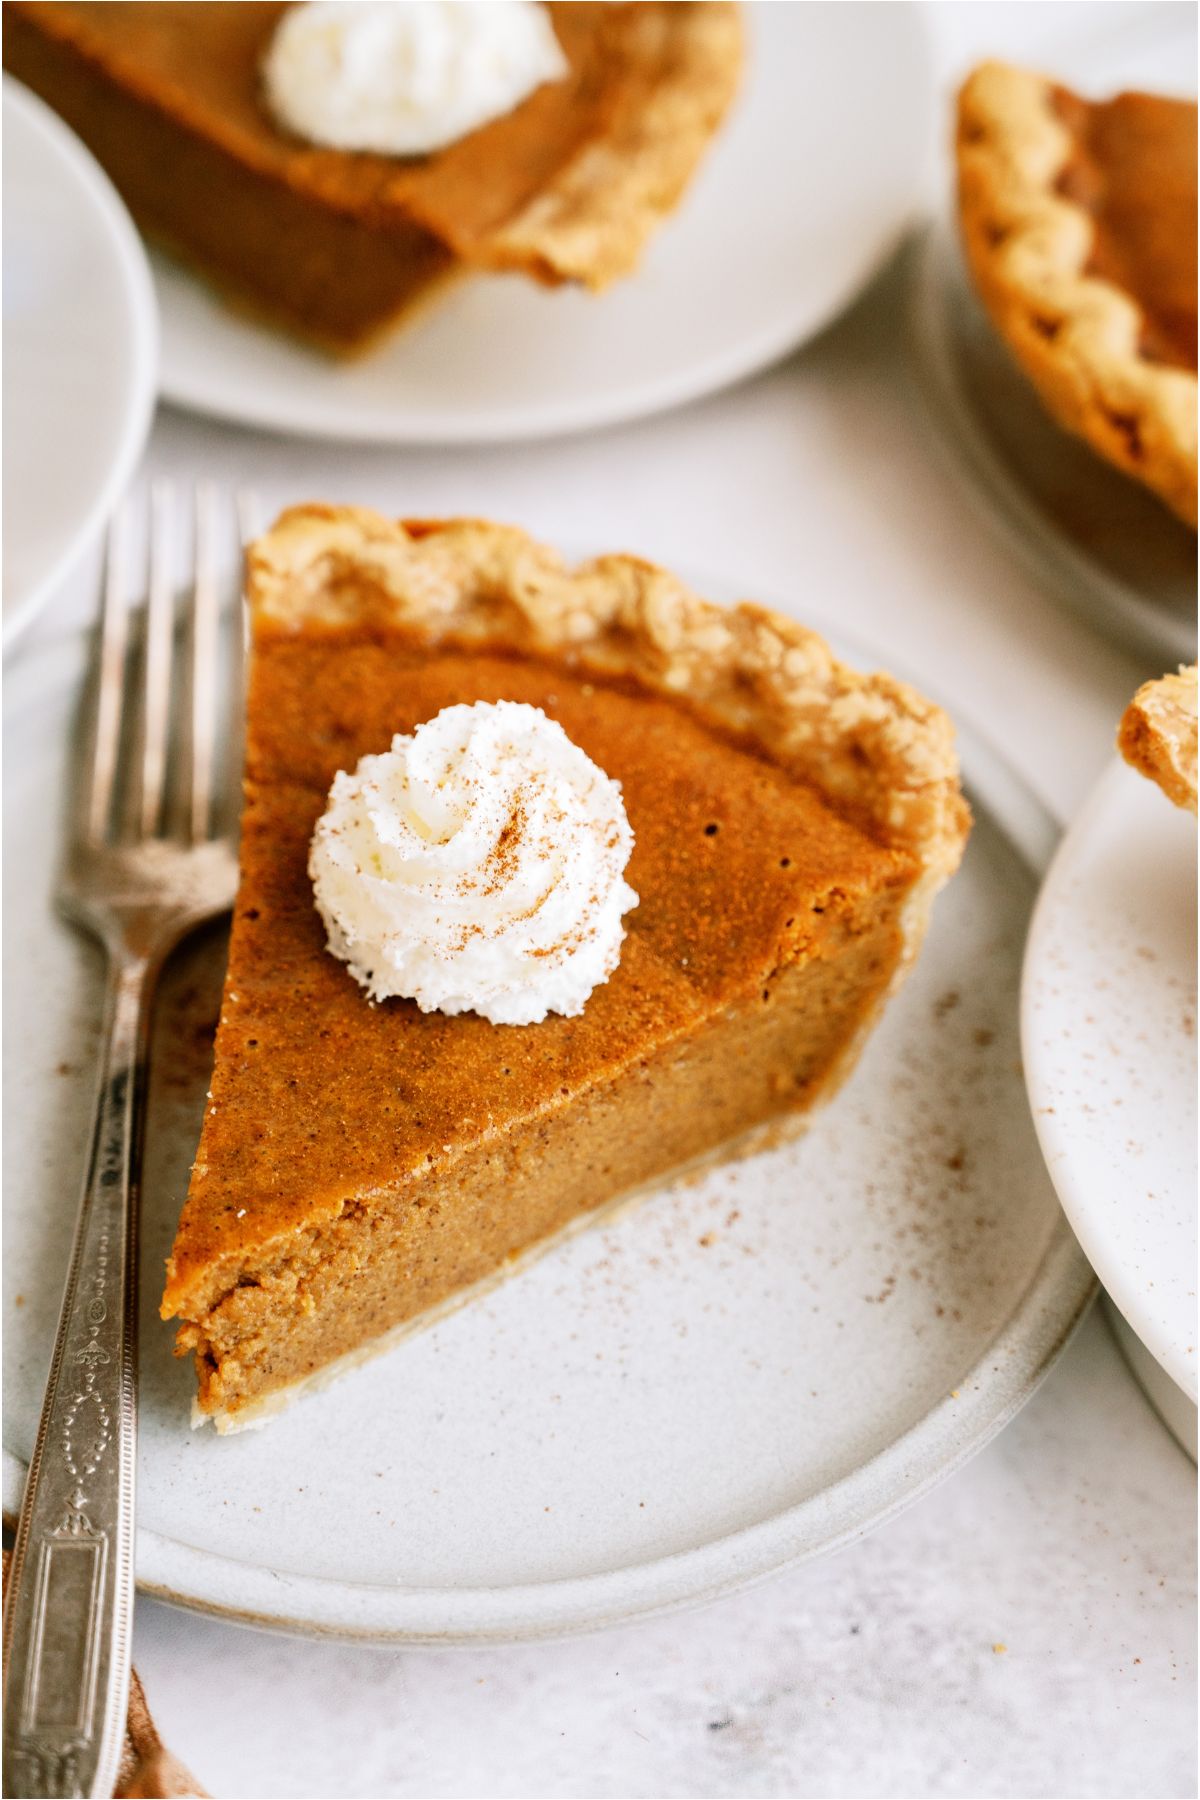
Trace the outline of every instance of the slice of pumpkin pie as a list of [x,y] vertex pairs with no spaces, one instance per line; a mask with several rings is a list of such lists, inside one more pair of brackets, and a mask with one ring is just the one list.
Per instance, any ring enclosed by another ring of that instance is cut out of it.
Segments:
[[235,1430],[462,1300],[619,1200],[685,1169],[752,1150],[797,1127],[849,1072],[881,1007],[917,953],[934,895],[958,864],[969,827],[947,717],[887,675],[856,675],[799,624],[749,604],[728,611],[701,600],[666,571],[626,555],[570,566],[518,530],[474,521],[394,523],[369,512],[313,506],[288,511],[248,555],[253,630],[241,871],[209,1105],[161,1310],[180,1319],[178,1351],[195,1353],[201,1414]]

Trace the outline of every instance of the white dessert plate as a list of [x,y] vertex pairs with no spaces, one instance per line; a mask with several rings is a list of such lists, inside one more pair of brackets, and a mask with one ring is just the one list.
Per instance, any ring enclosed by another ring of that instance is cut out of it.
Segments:
[[1197,1211],[1196,1134],[1196,1000],[1197,836],[1195,820],[1122,762],[1113,762],[1062,841],[1037,906],[1027,950],[1022,997],[1023,1058],[1036,1127],[1053,1181],[1078,1238],[1116,1308],[1187,1402],[1159,1403],[1168,1423],[1188,1415],[1195,1440]]
[[3,316],[4,542],[3,643],[6,652],[95,539],[140,457],[154,407],[158,332],[155,300],[145,253],[122,203],[94,159],[52,112],[7,76],[3,83]]
[[[198,1137],[224,960],[221,931],[196,940],[170,968],[159,1004],[145,1185],[138,1574],[143,1589],[180,1604],[294,1632],[435,1643],[543,1638],[617,1622],[719,1594],[857,1538],[923,1493],[986,1443],[1028,1398],[1085,1312],[1095,1282],[1058,1206],[1038,1149],[1018,1064],[1017,1007],[1021,952],[1039,877],[1056,839],[1053,824],[1019,779],[979,742],[964,738],[977,821],[964,867],[941,899],[921,962],[875,1036],[849,1088],[816,1120],[806,1141],[660,1193],[615,1222],[584,1234],[507,1284],[258,1431],[224,1439],[189,1427],[193,1370],[171,1356],[172,1329],[156,1317],[162,1271]],[[5,1506],[15,1509],[35,1428],[82,1167],[97,1030],[98,972],[93,950],[53,916],[51,888],[66,747],[86,650],[74,637],[21,661],[10,675],[5,720],[7,930],[5,1127]]]
[[[1154,665],[1193,660],[1197,652],[1196,535],[1139,485],[1125,478],[1053,422],[989,322],[970,282],[959,247],[953,200],[947,197],[913,261],[909,308],[913,355],[909,366],[952,470],[982,514],[1052,597]],[[1172,93],[1195,87],[1196,13],[1190,6],[1148,5],[1138,9],[1117,9],[1119,24],[1056,45],[1053,71],[1097,96],[1135,85]]]
[[647,415],[721,388],[776,360],[817,331],[851,300],[895,246],[916,202],[935,95],[923,23],[912,5],[761,5],[748,8],[748,64],[743,91],[677,213],[656,236],[635,276],[597,297],[571,290],[547,291],[517,276],[475,279],[449,292],[428,314],[361,361],[341,365],[241,317],[175,264],[156,256],[153,264],[163,315],[162,394],[191,410],[261,427],[316,437],[409,443],[506,441],[589,429]]

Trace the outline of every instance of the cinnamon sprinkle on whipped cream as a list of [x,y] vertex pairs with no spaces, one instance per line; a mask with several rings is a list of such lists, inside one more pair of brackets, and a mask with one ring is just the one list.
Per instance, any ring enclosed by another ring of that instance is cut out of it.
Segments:
[[363,757],[353,773],[338,772],[312,840],[308,868],[332,953],[344,961],[372,1000],[411,997],[423,1011],[477,1012],[495,1024],[535,1024],[551,1013],[579,1015],[591,991],[616,969],[624,936],[622,917],[638,900],[623,876],[634,844],[620,789],[539,707],[501,700],[447,707],[409,736],[397,734],[388,752]]

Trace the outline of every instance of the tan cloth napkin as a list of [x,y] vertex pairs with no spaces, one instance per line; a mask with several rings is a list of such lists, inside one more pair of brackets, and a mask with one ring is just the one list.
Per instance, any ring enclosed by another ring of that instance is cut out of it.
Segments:
[[[113,1800],[180,1800],[184,1797],[208,1800],[206,1792],[189,1772],[162,1744],[149,1711],[140,1679],[134,1670],[132,1675],[125,1741]],[[3,1554],[3,1580],[7,1582],[10,1554],[6,1549]]]

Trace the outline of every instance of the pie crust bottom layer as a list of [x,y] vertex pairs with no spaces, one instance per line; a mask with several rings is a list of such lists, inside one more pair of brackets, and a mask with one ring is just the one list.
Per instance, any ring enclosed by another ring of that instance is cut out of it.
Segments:
[[[815,1095],[808,1111],[766,1121],[733,1140],[672,1169],[667,1178],[654,1178],[573,1218],[550,1235],[507,1258],[503,1264],[415,1316],[404,1319],[381,1334],[323,1364],[319,1368],[230,1411],[207,1412],[198,1396],[192,1400],[191,1422],[194,1429],[211,1421],[220,1436],[261,1428],[307,1394],[319,1392],[359,1368],[383,1356],[414,1335],[442,1322],[475,1300],[484,1297],[585,1232],[615,1223],[656,1194],[684,1188],[719,1167],[779,1148],[803,1136],[818,1105],[834,1093],[832,1082]],[[847,1074],[854,1058],[847,1058]]]
[[848,1073],[902,962],[913,920],[901,893],[874,896],[846,925],[839,955],[780,973],[751,1004],[729,1010],[682,1040],[548,1115],[542,1123],[463,1151],[415,1186],[409,1179],[365,1202],[348,1202],[337,1219],[297,1236],[274,1262],[242,1269],[237,1285],[179,1334],[179,1348],[196,1351],[200,1415],[214,1414],[221,1432],[260,1421],[317,1379],[322,1383],[411,1329],[425,1325],[576,1229],[666,1179],[760,1149],[781,1129],[800,1130],[813,1103],[830,1096]]

